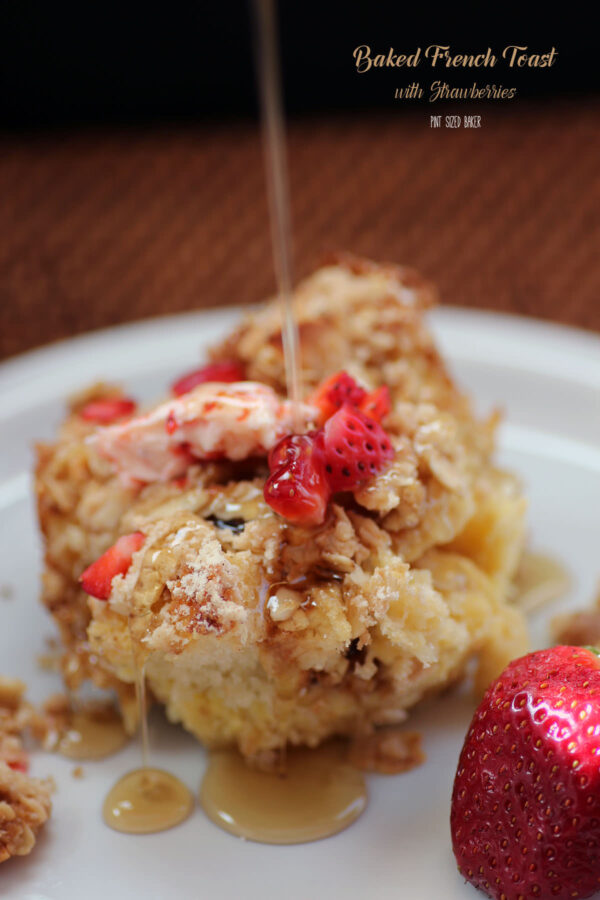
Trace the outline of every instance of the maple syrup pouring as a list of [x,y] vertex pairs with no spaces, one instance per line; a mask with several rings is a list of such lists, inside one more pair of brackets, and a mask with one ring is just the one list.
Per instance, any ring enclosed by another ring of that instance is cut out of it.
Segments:
[[340,742],[330,742],[315,749],[301,748],[288,750],[281,771],[267,773],[249,767],[237,751],[219,751],[211,753],[208,768],[201,786],[200,802],[208,817],[221,828],[237,836],[258,842],[273,844],[295,844],[318,840],[340,832],[352,824],[367,807],[367,791],[363,775],[345,761],[346,747]]
[[300,348],[292,301],[291,226],[289,190],[285,141],[285,130],[281,91],[281,78],[277,36],[277,22],[274,0],[254,0],[257,35],[256,57],[258,72],[266,176],[274,267],[283,320],[282,338],[288,396],[292,404],[294,431],[300,432],[302,428],[299,413],[301,390],[299,364]]
[[136,653],[132,622],[130,617],[129,626],[142,745],[142,767],[126,774],[110,789],[103,806],[103,817],[106,824],[117,831],[133,834],[153,833],[167,830],[183,822],[189,815],[193,807],[193,797],[187,786],[171,773],[149,766],[149,745],[145,677],[145,663],[140,665]]
[[[206,813],[219,826],[236,835],[263,843],[290,844],[317,840],[339,832],[354,822],[367,806],[367,796],[364,776],[345,761],[345,754],[334,741],[315,750],[299,749],[289,751],[282,761],[282,772],[266,773],[248,767],[239,754],[233,751],[213,752],[201,789],[200,799]],[[274,267],[282,311],[282,336],[287,392],[292,405],[293,426],[296,433],[302,430],[299,408],[301,397],[298,332],[292,304],[291,231],[289,192],[274,0],[254,0],[258,35],[256,56],[259,76],[262,124]],[[130,833],[145,833],[165,830],[184,820],[192,809],[192,799],[189,790],[171,774],[149,767],[148,736],[143,668],[139,667],[133,649],[137,699],[141,724],[143,767],[124,776],[111,790],[104,803],[104,819],[111,828]]]

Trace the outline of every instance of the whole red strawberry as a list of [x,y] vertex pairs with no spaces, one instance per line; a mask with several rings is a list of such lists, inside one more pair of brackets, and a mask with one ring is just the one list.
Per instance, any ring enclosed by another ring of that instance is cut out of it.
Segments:
[[592,649],[561,646],[533,653],[511,663],[487,691],[473,719],[460,756],[453,791],[451,817],[453,847],[460,872],[468,881],[498,900],[563,900],[586,897],[600,889],[600,659]]

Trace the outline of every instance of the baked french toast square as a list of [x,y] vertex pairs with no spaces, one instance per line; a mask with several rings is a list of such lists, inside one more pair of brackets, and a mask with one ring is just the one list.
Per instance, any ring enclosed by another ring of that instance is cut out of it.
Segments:
[[58,624],[64,648],[63,673],[70,688],[87,679],[117,692],[129,729],[136,726],[135,667],[142,668],[150,691],[170,716],[209,746],[237,745],[248,759],[292,744],[314,746],[333,735],[362,735],[400,721],[421,698],[461,678],[472,658],[480,660],[479,678],[485,682],[528,647],[523,613],[509,602],[511,583],[523,547],[526,504],[516,479],[494,464],[495,417],[480,421],[439,355],[425,318],[436,292],[412,270],[345,257],[320,269],[298,286],[293,299],[301,347],[302,433],[294,438],[286,397],[280,310],[275,302],[250,315],[210,354],[224,380],[207,382],[198,372],[169,400],[141,413],[120,411],[118,421],[100,423],[80,414],[86,403],[119,396],[103,385],[76,401],[55,442],[39,446],[36,478],[39,518],[45,544],[43,601]]

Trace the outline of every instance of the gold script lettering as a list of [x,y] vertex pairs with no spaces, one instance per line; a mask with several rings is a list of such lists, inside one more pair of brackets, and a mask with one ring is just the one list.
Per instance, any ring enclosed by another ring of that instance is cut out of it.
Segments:
[[353,55],[355,60],[356,68],[359,73],[368,71],[371,67],[373,63],[371,56],[371,48],[367,45],[362,45],[355,48]]

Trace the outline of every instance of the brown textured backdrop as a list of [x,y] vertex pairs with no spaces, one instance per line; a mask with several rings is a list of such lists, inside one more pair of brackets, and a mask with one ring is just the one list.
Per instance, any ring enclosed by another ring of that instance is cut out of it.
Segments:
[[[481,110],[484,121],[481,130],[429,129],[429,109],[375,118],[335,118],[296,122],[290,127],[290,163],[294,212],[296,273],[306,274],[324,252],[339,249],[415,266],[439,284],[443,302],[522,313],[600,330],[600,169],[598,162],[600,123],[595,102]],[[144,132],[4,137],[0,143],[0,356],[7,356],[64,336],[141,317],[223,304],[255,301],[274,290],[260,144],[255,124]]]

